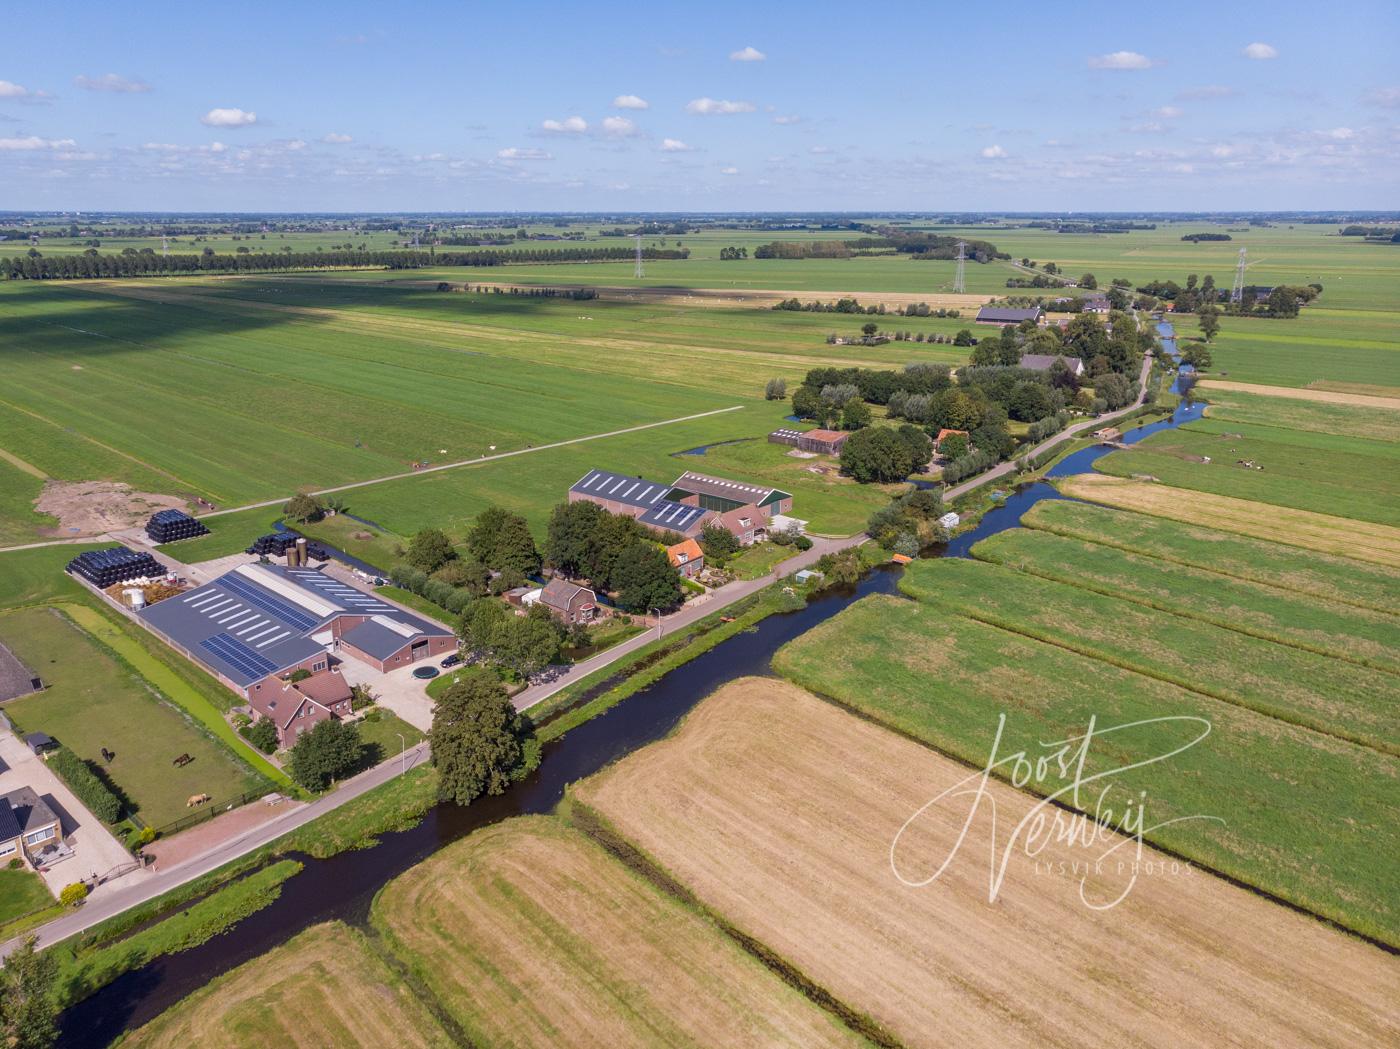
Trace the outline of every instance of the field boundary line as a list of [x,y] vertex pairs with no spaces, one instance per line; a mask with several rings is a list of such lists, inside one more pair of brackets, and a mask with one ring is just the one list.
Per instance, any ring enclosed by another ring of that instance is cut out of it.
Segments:
[[[306,493],[314,496],[334,494],[363,487],[421,476],[468,466],[477,465],[587,442],[719,415],[745,409],[745,404],[727,407],[670,419],[513,450],[467,460],[463,460],[312,491]],[[282,505],[289,497],[283,497],[195,515],[201,518],[210,518],[243,511]]]
[[1400,410],[1400,398],[1380,395],[1321,390],[1305,387],[1300,388],[1248,383],[1238,381],[1203,378],[1197,384],[1201,389],[1250,394],[1280,399],[1309,401],[1314,403],[1344,406],[1370,407],[1389,410]]

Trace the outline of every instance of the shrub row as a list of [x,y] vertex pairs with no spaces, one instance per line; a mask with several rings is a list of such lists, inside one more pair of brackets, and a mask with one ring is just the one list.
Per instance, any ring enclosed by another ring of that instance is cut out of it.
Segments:
[[115,823],[120,819],[123,807],[121,801],[91,768],[89,764],[65,747],[60,747],[49,755],[48,764],[90,811],[105,823]]

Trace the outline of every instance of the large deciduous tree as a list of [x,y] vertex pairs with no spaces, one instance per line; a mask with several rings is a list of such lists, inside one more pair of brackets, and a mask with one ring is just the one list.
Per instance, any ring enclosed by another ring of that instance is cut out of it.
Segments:
[[643,612],[651,608],[667,609],[680,602],[682,593],[677,574],[663,551],[649,542],[637,540],[626,547],[619,555],[613,569],[612,584],[617,591],[617,603],[624,611]]
[[425,528],[416,533],[410,540],[405,555],[405,560],[412,566],[426,573],[432,573],[457,556],[450,539],[442,530],[435,528]]
[[439,772],[438,798],[465,805],[481,795],[502,793],[525,758],[525,743],[532,733],[528,720],[516,712],[498,678],[482,668],[466,668],[438,699],[429,736],[432,762]]
[[305,789],[318,792],[326,789],[332,781],[352,770],[361,761],[362,745],[357,726],[332,718],[319,723],[299,737],[291,750],[290,773],[295,782]]

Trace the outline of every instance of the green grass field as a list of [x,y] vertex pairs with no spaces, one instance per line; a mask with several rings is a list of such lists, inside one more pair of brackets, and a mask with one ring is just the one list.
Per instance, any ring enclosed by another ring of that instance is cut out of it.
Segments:
[[1015,528],[987,538],[973,547],[974,556],[1019,570],[1322,654],[1395,673],[1400,672],[1400,621],[1386,613],[1329,602],[1313,596],[1251,582],[1042,531]]
[[[1085,773],[1109,772],[1107,806],[1117,813],[1143,790],[1147,840],[1391,944],[1400,944],[1400,925],[1388,856],[1400,847],[1400,831],[1391,815],[1400,801],[1400,760],[928,605],[879,596],[864,599],[778,651],[774,668],[794,681],[981,768],[988,762],[1000,715],[1007,715],[999,758],[1024,750],[1032,759],[1052,752],[1044,743],[1083,733],[1094,717],[1102,729],[1146,720],[1136,731],[1115,733],[1089,749]],[[1185,746],[1202,732],[1200,721],[1152,722],[1165,717],[1206,719],[1209,736],[1161,763],[1113,772]],[[1042,792],[1058,791],[1066,782],[1051,774],[1039,785]],[[1079,803],[1092,813],[1101,785],[1097,783]],[[1217,816],[1224,824],[1191,818]]]
[[[154,688],[150,681],[117,659],[71,619],[52,610],[36,608],[13,611],[0,617],[0,637],[49,685],[45,691],[10,703],[6,712],[22,731],[45,731],[81,757],[100,766],[147,824],[158,827],[188,813],[184,801],[192,794],[209,793],[216,803],[257,787],[262,781],[245,762],[214,741],[187,713]],[[174,758],[187,753],[196,759],[180,769],[171,765]],[[109,765],[102,762],[103,746],[117,755]]]
[[0,928],[15,920],[53,905],[54,899],[41,877],[28,869],[16,869],[0,868]]
[[[1149,475],[1168,485],[1393,526],[1400,525],[1400,444],[1301,429],[1289,429],[1211,418],[1152,435],[1126,451],[1115,452],[1095,462],[1095,470],[1121,477]],[[1256,463],[1258,470],[1241,464],[1245,461]]]
[[1220,628],[1205,622],[1157,610],[985,562],[953,558],[914,562],[900,579],[901,590],[923,602],[1296,724],[1400,756],[1400,688],[1391,674]]
[[1372,407],[1361,405],[1327,403],[1255,394],[1237,390],[1210,388],[1202,391],[1209,403],[1205,411],[1208,420],[1346,436],[1395,444],[1400,443],[1400,400],[1394,408]]
[[1023,526],[1229,576],[1310,595],[1334,602],[1400,614],[1400,570],[1147,515],[1071,500],[1044,500],[1032,508],[1020,521]]

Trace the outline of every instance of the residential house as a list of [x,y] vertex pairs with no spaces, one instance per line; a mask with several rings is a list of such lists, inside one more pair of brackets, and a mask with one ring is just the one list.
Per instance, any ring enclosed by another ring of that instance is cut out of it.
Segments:
[[556,619],[568,624],[589,623],[597,617],[598,609],[596,593],[589,588],[555,577],[543,587],[538,602],[550,610]]
[[1039,307],[1018,308],[1008,307],[982,306],[975,319],[977,323],[1003,325],[1016,325],[1028,320],[1032,320],[1039,324],[1043,319],[1043,310]]
[[28,859],[31,864],[38,865],[36,858],[43,850],[61,839],[60,821],[49,805],[30,788],[25,786],[0,796],[0,862],[6,863],[17,856]]
[[1109,314],[1111,307],[1109,301],[1106,297],[1098,296],[1095,296],[1084,299],[1081,309],[1083,313],[1100,314]]
[[687,539],[680,543],[667,547],[666,552],[670,563],[682,578],[691,578],[698,574],[702,571],[704,566],[702,549],[694,539]]
[[352,711],[352,694],[350,686],[338,671],[328,669],[296,682],[283,681],[279,690],[269,687],[256,692],[249,702],[256,715],[267,717],[277,729],[279,745],[282,749],[290,749],[300,735],[322,721],[347,717]]
[[730,532],[739,542],[741,546],[748,546],[767,539],[769,520],[756,505],[750,504],[719,514],[715,522]]
[[936,448],[941,445],[942,441],[947,437],[951,435],[960,435],[964,437],[969,437],[969,432],[959,429],[941,428],[934,442]]
[[1059,355],[1025,354],[1020,358],[1019,367],[1039,371],[1049,371],[1057,360],[1062,361],[1071,373],[1076,376],[1083,376],[1085,372],[1085,366],[1081,358]]

